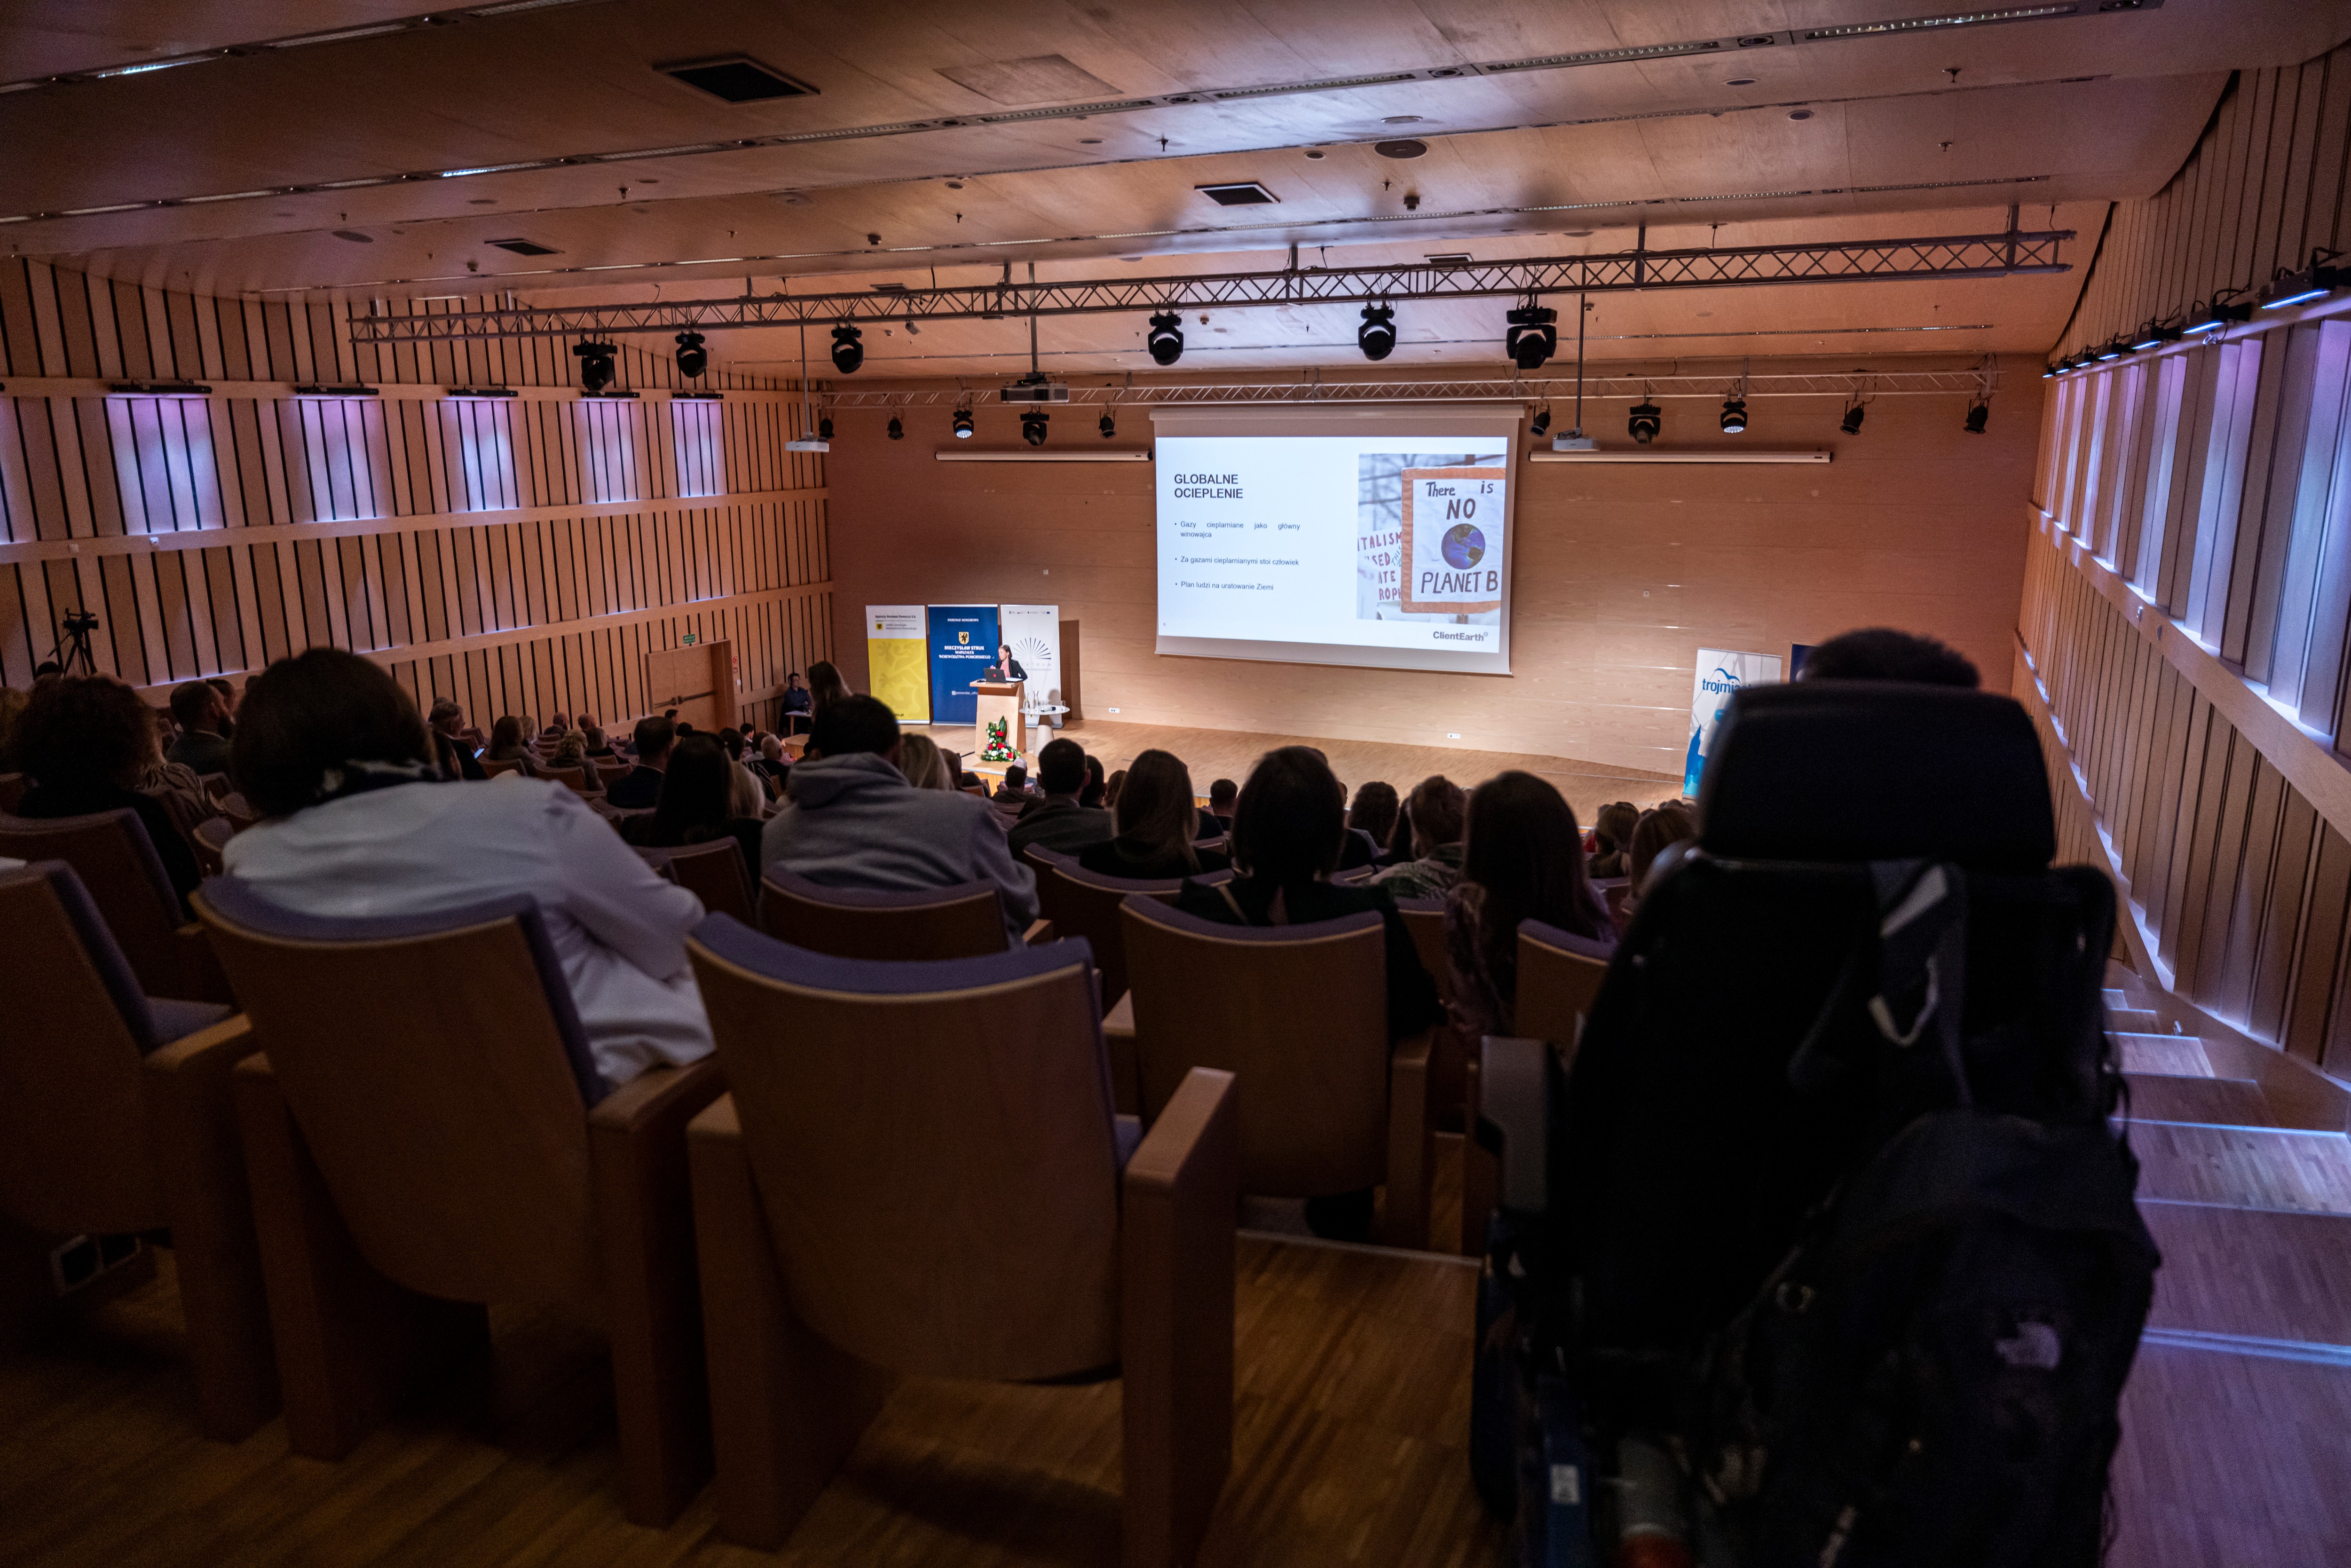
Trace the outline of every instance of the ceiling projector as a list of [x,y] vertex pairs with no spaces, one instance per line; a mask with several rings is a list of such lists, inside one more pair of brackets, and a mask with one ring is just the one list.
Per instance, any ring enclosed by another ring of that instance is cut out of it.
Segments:
[[1039,373],[1033,372],[1002,388],[998,396],[1004,403],[1065,404],[1071,400],[1068,383],[1050,381]]

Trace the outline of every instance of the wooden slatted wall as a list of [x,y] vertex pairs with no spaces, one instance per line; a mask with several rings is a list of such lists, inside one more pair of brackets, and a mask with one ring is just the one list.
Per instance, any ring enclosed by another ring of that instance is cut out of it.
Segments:
[[[0,265],[0,676],[21,687],[57,639],[56,619],[71,607],[97,612],[96,663],[159,699],[180,680],[249,671],[308,645],[337,644],[378,657],[421,701],[452,695],[483,726],[500,714],[591,713],[613,726],[648,709],[643,656],[694,636],[733,643],[747,712],[768,723],[786,673],[831,654],[831,585],[823,455],[787,453],[791,393],[714,373],[723,402],[670,402],[674,363],[624,345],[618,386],[645,390],[639,400],[582,400],[567,343],[541,340],[354,349],[341,306],[219,299],[145,288],[11,258]],[[201,397],[111,395],[114,382],[200,382],[214,390]],[[296,398],[295,384],[379,386],[375,398]],[[448,388],[514,388],[513,398],[451,399]]]
[[[2013,685],[2043,732],[2065,857],[2109,866],[2126,894],[2157,977],[2221,1019],[2305,1061],[2351,1076],[2351,300],[2256,315],[2235,331],[2061,376],[2046,400]],[[2063,353],[2171,314],[2226,286],[2251,289],[2317,246],[2351,241],[2345,170],[2351,120],[2351,45],[2299,68],[2245,74],[2223,100],[2196,153],[2162,193],[2121,206]]]

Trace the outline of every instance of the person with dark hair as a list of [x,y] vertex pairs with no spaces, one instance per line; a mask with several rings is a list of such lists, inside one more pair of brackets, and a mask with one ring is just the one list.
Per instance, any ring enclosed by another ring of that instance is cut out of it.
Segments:
[[236,835],[223,851],[226,870],[273,901],[308,915],[337,917],[427,915],[524,892],[536,901],[600,1072],[616,1085],[657,1064],[692,1062],[713,1049],[706,1017],[685,956],[684,938],[704,915],[698,898],[654,873],[571,789],[549,780],[514,780],[475,790],[437,785],[427,729],[404,690],[377,664],[340,650],[319,648],[275,664],[249,683],[234,746],[233,778],[265,820]]
[[525,741],[528,718],[510,715],[502,716],[494,721],[487,746],[482,754],[483,761],[517,764],[517,768],[524,777],[538,777],[539,772],[538,757]]
[[656,806],[660,799],[664,772],[677,735],[674,722],[666,717],[651,716],[639,720],[633,731],[635,763],[631,771],[607,788],[607,804],[616,810],[642,810]]
[[819,661],[811,664],[808,675],[810,696],[810,712],[812,725],[814,717],[820,715],[829,704],[851,695],[835,665],[829,661]]
[[465,739],[464,711],[455,700],[446,697],[436,700],[428,711],[427,725],[434,735],[438,764],[448,778],[479,781],[486,778],[475,749]]
[[60,678],[65,674],[63,665],[55,660],[44,660],[35,665],[33,677],[37,686],[44,681]]
[[998,787],[991,795],[991,800],[1000,804],[1019,804],[1024,807],[1033,800],[1028,789],[1028,771],[1025,766],[1016,762],[1008,765]]
[[1875,680],[1971,688],[1980,686],[1980,674],[1971,660],[1935,638],[1886,628],[1869,628],[1846,632],[1813,647],[1806,655],[1798,680]]
[[1079,803],[1087,809],[1106,810],[1107,782],[1104,766],[1099,758],[1090,754],[1081,754],[1085,781],[1079,794]]
[[152,764],[161,764],[155,715],[132,688],[107,675],[65,676],[37,684],[9,736],[15,764],[34,780],[16,807],[16,815],[48,821],[127,809],[135,813],[186,914],[186,897],[201,882],[201,870],[191,847],[166,805],[139,787]]
[[614,751],[606,732],[600,727],[591,723],[581,726],[581,732],[586,747],[586,755],[592,758],[610,758],[614,757]]
[[1596,879],[1614,879],[1626,876],[1627,852],[1631,836],[1640,812],[1631,802],[1618,801],[1601,807],[1596,814],[1594,828],[1595,849],[1587,865],[1590,876]]
[[786,734],[804,733],[810,727],[812,698],[799,671],[789,672],[787,687],[781,696],[780,708]]
[[181,732],[165,754],[165,760],[188,768],[197,775],[226,772],[230,745],[225,732],[229,724],[227,706],[213,685],[204,681],[190,681],[174,687],[169,700],[172,717]]
[[763,821],[735,814],[729,808],[735,794],[736,765],[726,758],[719,742],[700,734],[674,743],[663,775],[659,801],[652,812],[626,819],[619,825],[622,839],[632,845],[657,848],[679,847],[732,835],[741,851],[751,886],[758,885]]
[[1519,925],[1531,918],[1584,938],[1613,943],[1615,935],[1604,902],[1590,884],[1580,828],[1572,809],[1552,785],[1533,774],[1512,770],[1482,783],[1468,799],[1461,879],[1446,895],[1445,934],[1452,977],[1454,1022],[1471,1039],[1513,1032]]
[[1117,830],[1110,812],[1083,803],[1082,793],[1088,787],[1087,758],[1077,742],[1064,737],[1050,741],[1038,754],[1038,772],[1043,797],[1030,800],[1008,832],[1008,852],[1017,859],[1033,843],[1061,853],[1075,853],[1086,846],[1108,841]]
[[1229,862],[1224,852],[1196,847],[1198,816],[1190,774],[1181,760],[1167,751],[1154,748],[1143,751],[1121,775],[1123,782],[1113,814],[1117,836],[1089,843],[1076,855],[1082,869],[1101,874],[1132,879],[1165,880],[1227,869]]
[[797,874],[825,886],[910,892],[984,881],[996,885],[1010,946],[1018,946],[1037,911],[1035,879],[1029,868],[1014,861],[991,807],[967,793],[914,788],[898,769],[902,736],[893,713],[876,698],[845,694],[818,708],[804,758],[790,768],[787,783],[788,803],[765,825],[761,865],[779,862]]
[[1355,792],[1348,815],[1348,827],[1367,834],[1377,851],[1384,851],[1389,846],[1399,812],[1400,798],[1394,785],[1375,780],[1361,785]]
[[1237,782],[1229,779],[1217,779],[1210,786],[1207,810],[1218,822],[1222,831],[1231,828],[1236,809],[1238,788]]
[[215,676],[206,678],[206,683],[215,690],[222,701],[223,716],[220,733],[225,737],[233,738],[235,728],[235,716],[239,700],[239,694],[235,686],[225,677]]
[[1000,643],[995,664],[989,666],[989,673],[985,678],[1024,682],[1028,677],[1025,669],[1014,655],[1014,651],[1009,643]]
[[1627,919],[1637,904],[1657,859],[1673,844],[1696,836],[1696,818],[1688,807],[1680,801],[1666,801],[1652,810],[1641,813],[1627,840],[1626,860],[1629,886],[1623,908]]
[[1399,819],[1397,832],[1407,834],[1411,858],[1378,873],[1372,881],[1400,899],[1440,895],[1460,880],[1464,855],[1463,836],[1467,793],[1442,775],[1427,778],[1414,789]]

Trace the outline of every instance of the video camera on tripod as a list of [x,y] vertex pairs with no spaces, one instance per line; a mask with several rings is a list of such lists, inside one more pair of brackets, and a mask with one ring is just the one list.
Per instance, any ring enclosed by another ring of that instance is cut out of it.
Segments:
[[59,620],[59,639],[51,654],[51,660],[58,664],[66,674],[96,674],[97,671],[90,643],[91,635],[100,623],[99,615],[86,610],[68,610]]

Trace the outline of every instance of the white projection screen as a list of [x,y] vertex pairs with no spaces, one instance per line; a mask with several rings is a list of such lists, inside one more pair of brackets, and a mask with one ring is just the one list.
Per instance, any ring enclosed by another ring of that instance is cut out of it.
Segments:
[[1158,653],[1417,670],[1508,674],[1518,404],[1185,407],[1155,411],[1157,561],[1156,648]]

